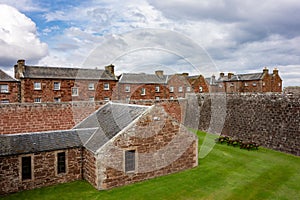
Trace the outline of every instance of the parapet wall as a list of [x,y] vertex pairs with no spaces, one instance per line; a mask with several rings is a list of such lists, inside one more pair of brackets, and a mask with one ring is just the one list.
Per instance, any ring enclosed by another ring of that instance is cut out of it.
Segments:
[[[223,127],[221,133],[232,137],[250,141],[252,140],[257,142],[262,146],[300,156],[300,95],[266,94],[231,94],[215,96],[207,94],[199,96],[200,114],[199,130],[210,131],[212,110],[222,110],[222,113],[226,113]],[[226,104],[217,104],[212,107],[212,99],[217,99],[218,102],[225,97],[226,99]]]

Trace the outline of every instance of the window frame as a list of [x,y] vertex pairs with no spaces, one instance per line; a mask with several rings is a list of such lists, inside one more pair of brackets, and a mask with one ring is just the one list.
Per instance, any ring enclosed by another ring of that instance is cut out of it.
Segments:
[[[56,153],[56,171],[57,175],[64,174],[68,173],[67,172],[67,155],[65,151],[61,151]],[[63,161],[62,159],[63,157]]]
[[[134,173],[136,171],[137,167],[136,164],[137,166],[137,154],[135,149],[129,149],[124,151],[124,169],[125,173]],[[130,162],[132,163],[129,163]]]
[[[9,93],[9,85],[7,84],[0,84],[0,93]],[[6,86],[6,90],[2,88],[4,87],[2,86]]]
[[53,99],[55,103],[60,103],[61,102],[61,98],[59,97],[54,97],[54,99]]
[[201,86],[199,86],[199,93],[202,93],[203,91],[203,87]]
[[[71,90],[71,94],[72,98],[74,96],[79,96],[79,88],[77,87],[72,87]],[[76,90],[76,94],[74,94],[74,92],[72,91]]]
[[94,96],[90,96],[89,99],[90,102],[94,102],[95,101],[95,97]]
[[187,86],[186,89],[187,92],[191,92],[191,87],[189,86]]
[[[33,157],[32,155],[22,155],[24,156],[20,156],[20,180],[23,181],[29,181],[33,180],[34,176],[33,169],[34,166]],[[26,158],[30,158],[29,163],[28,161],[29,167],[29,169],[27,169],[29,174],[25,178],[24,175],[24,159]]]
[[178,87],[178,92],[182,93],[183,91],[183,87],[181,86]]
[[104,101],[110,101],[110,98],[108,97],[104,97]]
[[[88,86],[88,90],[92,91],[95,90],[95,83],[89,83]],[[92,86],[92,87],[91,88],[91,86]]]
[[170,86],[169,88],[169,92],[172,93],[174,92],[174,86]]
[[125,92],[128,92],[129,94],[130,90],[130,86],[125,86]]
[[158,85],[159,86],[155,86],[155,91],[156,93],[160,92],[160,86]]
[[109,83],[104,83],[103,86],[103,90],[107,90],[105,91],[110,90],[110,86]]
[[[57,81],[54,81],[53,84],[53,90],[60,90],[61,88],[61,82]],[[57,88],[56,89],[56,85],[57,83],[59,87]]]
[[[42,90],[42,86],[41,82],[34,82],[34,90]],[[40,87],[36,87],[36,84],[40,85],[38,86]]]
[[34,100],[34,103],[42,103],[42,98],[40,97],[36,97],[32,100]]
[[145,96],[146,94],[146,88],[141,88],[141,96]]

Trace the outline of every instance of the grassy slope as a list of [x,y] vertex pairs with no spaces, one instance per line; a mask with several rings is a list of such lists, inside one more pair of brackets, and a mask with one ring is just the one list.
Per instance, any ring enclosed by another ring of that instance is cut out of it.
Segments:
[[[4,199],[85,199],[131,199],[129,200],[139,199],[222,199],[300,199],[300,158],[298,157],[262,148],[257,151],[253,151],[241,150],[225,144],[217,144],[209,154],[203,159],[199,159],[199,167],[179,173],[157,178],[143,182],[106,191],[97,191],[85,181],[78,181],[35,190],[21,192],[7,196]],[[217,136],[203,133],[198,133],[200,142],[205,136],[211,140]]]

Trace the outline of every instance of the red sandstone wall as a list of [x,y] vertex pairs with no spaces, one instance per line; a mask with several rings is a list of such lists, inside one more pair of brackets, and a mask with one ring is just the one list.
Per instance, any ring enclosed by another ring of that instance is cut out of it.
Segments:
[[[81,102],[59,103],[52,103],[30,104],[0,104],[0,111],[1,115],[0,120],[0,134],[22,133],[31,132],[37,132],[55,130],[65,130],[73,128],[76,124],[80,122],[96,110],[107,102],[103,101],[97,102]],[[160,101],[150,100],[146,101],[141,100],[137,101],[131,101],[135,104],[148,105],[159,104],[164,106],[165,110],[170,113],[171,116],[180,121],[182,116],[181,114],[184,108],[179,102],[175,100],[169,101]]]
[[[1,84],[6,85],[8,85],[9,92],[7,93],[0,93],[0,101],[3,100],[8,100],[10,104],[11,103],[15,103],[19,102],[18,93],[19,95],[19,83],[17,82],[1,82],[0,84],[3,85]],[[1,105],[1,101],[0,103]]]
[[93,153],[88,150],[84,148],[83,153],[83,160],[84,158],[83,167],[83,178],[89,182],[89,183],[95,187],[97,187],[97,183],[96,182],[97,178],[96,173],[96,160],[93,154]]
[[81,179],[81,148],[74,149],[70,149],[66,150],[67,164],[67,174],[56,174],[55,164],[56,160],[55,158],[57,151],[43,152],[42,153],[28,154],[33,156],[33,176],[32,180],[28,180],[22,181],[20,176],[21,168],[21,160],[20,156],[16,155],[17,156],[0,157],[0,195],[14,192],[47,186],[54,185],[58,183],[63,183]]
[[100,102],[87,102],[65,103],[59,103],[25,104],[4,104],[0,105],[0,111],[1,115],[0,122],[0,134],[22,133],[29,132],[35,132],[55,130],[65,130],[70,129],[74,127],[74,125],[78,123],[100,107],[107,102],[102,101]]

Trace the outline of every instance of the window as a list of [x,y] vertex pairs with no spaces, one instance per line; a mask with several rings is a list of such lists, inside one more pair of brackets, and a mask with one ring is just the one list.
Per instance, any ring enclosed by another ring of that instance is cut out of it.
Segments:
[[160,100],[160,97],[156,96],[155,99],[156,100]]
[[244,86],[247,87],[248,85],[248,83],[244,83]]
[[109,83],[104,83],[104,90],[109,90]]
[[32,169],[31,156],[25,156],[27,157],[22,157],[21,163],[22,167],[21,170],[22,180],[25,180],[32,179]]
[[265,82],[264,83],[263,81],[262,86],[265,86]]
[[41,83],[39,82],[34,82],[34,90],[41,90]]
[[174,87],[172,86],[171,85],[169,89],[170,93],[173,93],[174,91]]
[[218,88],[222,88],[223,87],[222,84],[217,85],[220,87]]
[[188,86],[186,89],[188,93],[189,92],[191,91],[191,87]]
[[34,98],[34,103],[41,103],[42,102],[40,97],[36,98]]
[[8,87],[8,85],[0,85],[0,92],[3,93],[8,93],[9,92]]
[[125,86],[125,92],[130,92],[130,86]]
[[279,88],[281,85],[281,83],[278,83]]
[[65,152],[59,152],[61,153],[57,153],[57,174],[64,173],[66,173],[66,157]]
[[78,96],[78,88],[72,88],[72,96]]
[[230,87],[234,87],[234,83],[230,83]]
[[128,150],[130,151],[125,151],[125,172],[131,172],[135,170],[135,150]]
[[95,98],[93,97],[89,97],[89,101],[94,102]]
[[95,88],[94,87],[94,83],[89,83],[88,88],[88,90],[94,90]]
[[146,89],[145,88],[141,88],[141,95],[146,95]]
[[203,87],[201,85],[199,88],[199,92],[202,93],[203,91]]
[[9,103],[9,100],[7,99],[2,99],[1,102],[2,104]]
[[255,86],[258,84],[254,83],[251,85]]
[[183,91],[183,87],[181,85],[178,89],[178,92],[182,92]]
[[61,102],[61,99],[59,97],[55,97],[54,100],[54,102]]
[[60,82],[54,82],[54,90],[60,90]]
[[155,92],[159,92],[160,91],[160,87],[158,86],[155,87]]
[[111,99],[108,97],[104,97],[104,101],[109,101]]
[[125,99],[128,104],[130,101],[130,97],[126,97],[126,99]]
[[172,96],[170,96],[170,100],[173,100],[175,98]]

